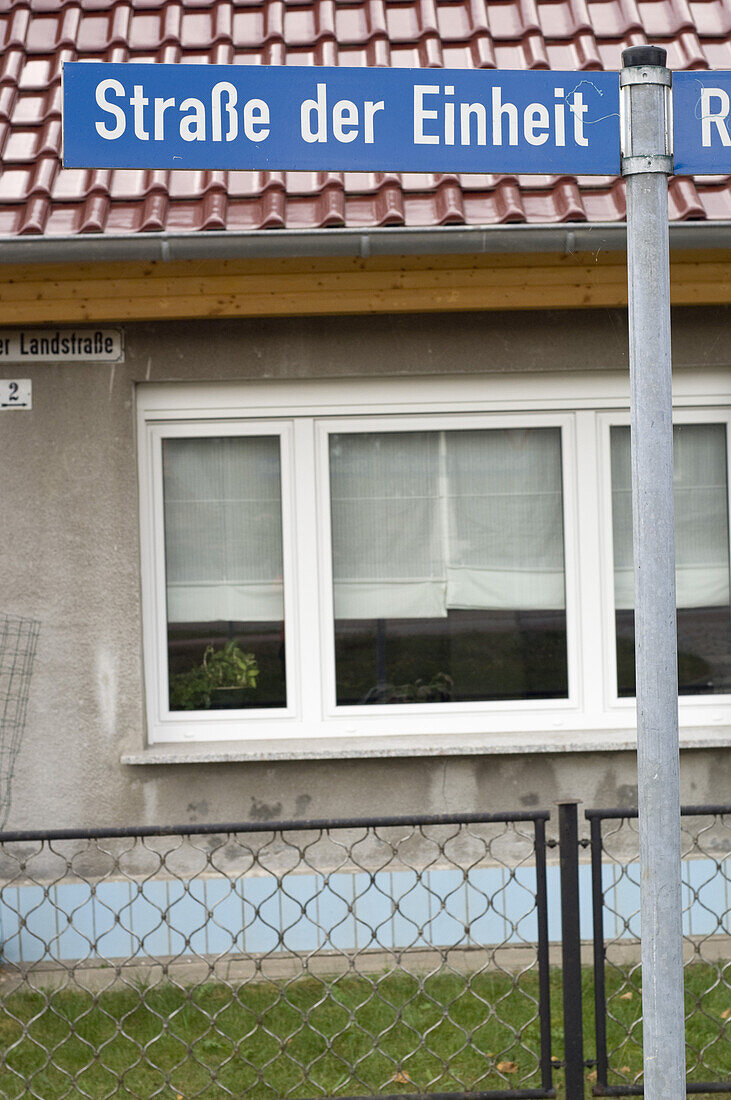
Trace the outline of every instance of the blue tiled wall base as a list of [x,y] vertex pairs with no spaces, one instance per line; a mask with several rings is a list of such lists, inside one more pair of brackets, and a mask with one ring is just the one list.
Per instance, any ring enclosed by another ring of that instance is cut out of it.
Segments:
[[[15,964],[79,960],[134,959],[141,961],[170,956],[364,950],[534,944],[536,939],[535,869],[527,865],[512,872],[499,868],[431,870],[418,875],[414,872],[299,874],[179,879],[72,882],[48,886],[6,886],[0,889],[1,962]],[[709,859],[684,864],[685,930],[691,934],[731,933],[731,859],[720,865]],[[623,868],[605,867],[605,932],[607,939],[639,936],[639,868],[634,864]],[[559,868],[548,867],[549,938],[560,938]],[[581,922],[584,936],[591,935],[590,867],[580,866]]]

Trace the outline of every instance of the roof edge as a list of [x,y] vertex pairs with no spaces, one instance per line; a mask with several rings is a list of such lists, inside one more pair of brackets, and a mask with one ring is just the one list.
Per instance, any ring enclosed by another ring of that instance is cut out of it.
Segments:
[[[165,232],[114,236],[99,234],[51,237],[35,236],[0,237],[0,264],[146,261],[155,260],[166,262],[194,259],[288,258],[305,257],[366,257],[378,255],[417,255],[497,253],[564,253],[626,250],[626,225],[622,223],[566,223],[558,225],[532,225],[520,224],[476,226],[403,227],[279,230]],[[731,221],[690,221],[669,223],[670,247],[677,249],[731,249]]]

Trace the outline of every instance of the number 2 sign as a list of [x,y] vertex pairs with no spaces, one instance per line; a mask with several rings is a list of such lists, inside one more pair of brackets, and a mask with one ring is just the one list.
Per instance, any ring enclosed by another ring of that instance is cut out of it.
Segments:
[[23,409],[27,410],[32,408],[32,391],[31,380],[27,379],[17,380],[0,380],[0,411],[4,411],[16,409]]

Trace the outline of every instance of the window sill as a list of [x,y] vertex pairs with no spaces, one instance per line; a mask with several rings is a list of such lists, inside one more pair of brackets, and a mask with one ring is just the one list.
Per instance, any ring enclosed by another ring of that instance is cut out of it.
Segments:
[[[290,739],[242,742],[223,741],[203,743],[179,742],[163,743],[121,755],[121,763],[127,765],[192,764],[300,760],[369,759],[408,757],[438,757],[464,755],[496,755],[623,751],[634,751],[637,745],[634,730],[606,730],[588,732],[540,731],[529,734],[484,735],[479,737],[467,735],[443,736],[430,742],[416,736],[352,738]],[[731,748],[731,728],[694,727],[681,730],[680,749]]]

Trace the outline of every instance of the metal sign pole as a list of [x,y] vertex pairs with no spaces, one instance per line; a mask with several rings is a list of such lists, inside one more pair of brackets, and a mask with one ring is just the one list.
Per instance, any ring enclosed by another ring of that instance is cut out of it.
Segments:
[[639,829],[640,836],[644,1094],[647,1100],[684,1100],[686,1094],[682,948],[677,657],[675,576],[668,212],[667,178],[672,172],[670,94],[671,75],[663,48],[642,46],[623,50],[621,76],[622,174],[626,177],[631,401],[631,446],[634,556]]

